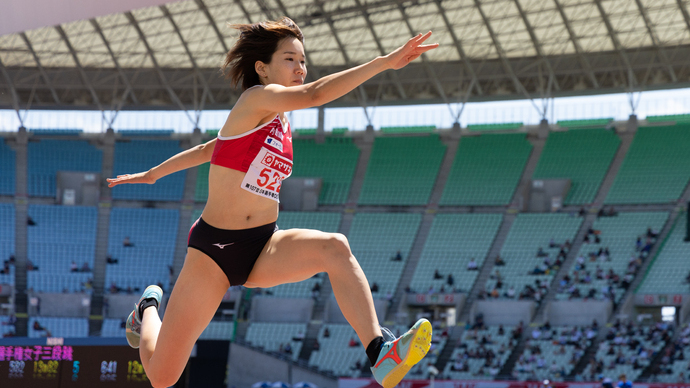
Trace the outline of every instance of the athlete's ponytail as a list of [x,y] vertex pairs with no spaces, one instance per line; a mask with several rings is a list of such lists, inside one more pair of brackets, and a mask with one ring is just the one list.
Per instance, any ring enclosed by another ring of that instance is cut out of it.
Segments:
[[240,37],[226,56],[222,69],[226,79],[230,78],[234,87],[241,83],[244,90],[261,83],[255,68],[255,64],[258,60],[269,65],[273,54],[277,49],[279,42],[283,39],[289,37],[298,38],[304,45],[304,37],[298,26],[289,17],[284,17],[277,21],[269,21],[251,24],[235,24],[229,26],[240,31]]

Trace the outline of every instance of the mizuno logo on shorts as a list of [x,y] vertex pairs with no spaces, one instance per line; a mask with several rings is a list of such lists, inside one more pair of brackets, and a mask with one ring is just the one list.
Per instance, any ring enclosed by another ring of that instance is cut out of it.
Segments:
[[223,244],[217,243],[212,245],[219,247],[217,248],[223,249],[227,246],[234,244],[234,241],[233,243]]

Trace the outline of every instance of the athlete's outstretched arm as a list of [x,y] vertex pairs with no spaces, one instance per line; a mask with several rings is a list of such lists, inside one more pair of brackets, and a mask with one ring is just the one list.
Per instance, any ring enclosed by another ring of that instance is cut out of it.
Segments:
[[179,153],[173,156],[159,165],[145,172],[130,174],[120,175],[116,178],[108,178],[109,187],[113,187],[120,184],[129,183],[140,183],[153,184],[159,179],[170,174],[202,164],[210,161],[215,145],[216,140],[215,138],[206,143],[201,144]]
[[389,69],[397,70],[405,66],[425,52],[437,48],[439,43],[426,45],[421,44],[431,36],[431,30],[425,34],[420,34],[412,38],[404,45],[387,55],[373,60],[369,62],[349,69],[323,77],[313,82],[304,85],[287,87],[275,84],[270,84],[263,88],[259,88],[248,94],[255,106],[265,106],[266,111],[275,112],[283,112],[319,106],[332,101],[345,95],[369,79],[382,72]]

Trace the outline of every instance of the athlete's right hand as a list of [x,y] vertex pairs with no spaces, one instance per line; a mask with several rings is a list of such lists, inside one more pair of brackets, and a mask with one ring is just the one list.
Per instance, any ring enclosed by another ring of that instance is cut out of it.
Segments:
[[107,178],[108,187],[112,187],[116,186],[120,184],[132,184],[141,183],[150,184],[154,184],[156,181],[149,172],[150,171],[133,174],[118,175],[116,178]]

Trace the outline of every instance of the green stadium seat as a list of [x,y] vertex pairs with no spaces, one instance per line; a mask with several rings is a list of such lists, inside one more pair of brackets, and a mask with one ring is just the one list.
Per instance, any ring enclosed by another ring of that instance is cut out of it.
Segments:
[[325,143],[319,144],[310,139],[293,139],[294,163],[292,177],[322,177],[322,186],[318,204],[342,204],[346,202],[359,157],[360,151],[350,138],[326,138]]
[[566,120],[558,121],[557,123],[560,127],[564,128],[575,129],[581,128],[604,127],[610,124],[615,118],[609,118],[592,119],[570,120]]
[[440,205],[507,205],[511,200],[531,152],[532,146],[523,134],[489,134],[479,136],[463,137],[459,144],[457,152],[440,201]]
[[608,204],[623,204],[666,203],[674,202],[679,198],[687,184],[690,176],[690,128],[682,125],[674,126],[650,127],[639,128],[605,201]]
[[393,137],[381,137],[375,139],[370,159],[359,199],[359,205],[427,205],[447,147],[442,143],[437,135],[432,134],[427,136]]
[[524,124],[521,122],[514,122],[512,123],[501,123],[479,124],[468,124],[467,130],[471,132],[490,131],[508,131],[520,129]]
[[425,133],[429,133],[433,132],[436,128],[435,126],[385,126],[380,128],[381,132],[387,134],[396,134]]
[[[480,268],[492,244],[502,220],[502,214],[440,214],[435,217],[418,264],[410,285],[411,289],[420,293],[427,292],[431,287],[438,292],[443,287],[449,292],[455,288],[467,292],[471,289],[478,275],[478,271],[467,271],[467,263],[473,257]],[[446,283],[448,274],[452,274],[454,279],[454,285],[450,286]],[[438,269],[444,278],[434,279],[434,271]]]
[[687,215],[685,210],[676,220],[672,230],[664,242],[660,251],[649,268],[641,285],[636,291],[637,294],[688,294],[688,284],[684,281],[690,270],[688,263],[688,255],[690,243],[684,241],[686,233]]
[[690,114],[676,114],[672,115],[657,115],[647,116],[646,119],[649,123],[663,122],[690,123]]
[[620,140],[615,133],[601,129],[585,129],[573,131],[554,132],[549,135],[538,164],[533,175],[533,179],[571,179],[572,186],[564,201],[565,205],[592,203],[615,155],[620,144]]

